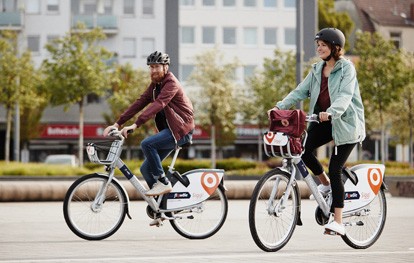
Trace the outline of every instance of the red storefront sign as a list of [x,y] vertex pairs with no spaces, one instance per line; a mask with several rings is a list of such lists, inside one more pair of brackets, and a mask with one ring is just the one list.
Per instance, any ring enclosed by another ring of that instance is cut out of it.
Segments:
[[[40,138],[49,139],[70,139],[79,137],[79,126],[70,124],[49,124],[45,125],[41,133]],[[93,138],[102,137],[102,134],[105,127],[101,125],[84,125],[84,138]]]
[[[45,139],[73,139],[79,137],[79,126],[75,124],[49,124],[44,126],[40,136],[40,138]],[[236,128],[236,134],[238,139],[257,137],[260,130],[255,126],[251,125],[241,125]],[[105,126],[97,124],[84,124],[84,138],[96,138],[101,137]],[[193,139],[209,139],[210,137],[208,133],[199,126],[196,127],[193,134]]]

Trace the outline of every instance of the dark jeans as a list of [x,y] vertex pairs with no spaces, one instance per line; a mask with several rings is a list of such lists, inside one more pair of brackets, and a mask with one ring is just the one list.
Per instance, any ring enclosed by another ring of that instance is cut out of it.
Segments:
[[[357,143],[352,144],[347,144],[335,146],[330,158],[328,174],[331,182],[333,200],[331,208],[344,208],[344,185],[341,176],[344,165],[356,144]],[[305,148],[305,152],[302,156],[302,159],[306,165],[312,172],[315,175],[319,175],[324,172],[323,167],[317,159],[314,151],[321,146],[326,144],[333,140],[332,135],[332,126],[330,122],[324,122],[317,124],[313,123],[308,130],[308,136]]]
[[[173,135],[169,129],[165,129],[154,135],[148,137],[141,142],[141,148],[146,158],[140,168],[140,170],[150,189],[156,183],[159,176],[163,174],[164,172],[161,162],[175,149],[176,145]],[[180,146],[185,144],[192,140],[192,132],[191,132],[178,141],[177,145]]]

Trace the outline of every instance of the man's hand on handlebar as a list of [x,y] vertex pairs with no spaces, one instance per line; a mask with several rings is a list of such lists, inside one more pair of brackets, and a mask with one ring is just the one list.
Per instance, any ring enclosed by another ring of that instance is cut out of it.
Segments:
[[106,136],[104,137],[108,136],[108,135],[111,131],[116,130],[120,127],[119,126],[116,122],[114,125],[111,125],[105,128],[103,132],[103,136]]
[[128,135],[128,134],[133,132],[137,127],[137,126],[135,123],[129,126],[124,126],[126,127],[122,128],[121,133],[126,139]]

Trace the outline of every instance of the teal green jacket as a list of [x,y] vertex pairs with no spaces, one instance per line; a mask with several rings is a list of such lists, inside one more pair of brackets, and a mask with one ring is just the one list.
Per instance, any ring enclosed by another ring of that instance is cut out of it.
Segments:
[[[336,146],[358,142],[362,142],[366,136],[365,127],[364,108],[361,97],[355,69],[354,65],[347,59],[341,58],[336,62],[334,67],[330,74],[328,81],[328,88],[331,102],[331,106],[326,111],[332,115],[332,136]],[[276,106],[280,109],[288,109],[305,99],[310,98],[309,114],[318,113],[318,106],[316,105],[320,90],[322,69],[325,61],[321,61],[313,64],[310,72],[302,82],[281,101],[277,102]]]

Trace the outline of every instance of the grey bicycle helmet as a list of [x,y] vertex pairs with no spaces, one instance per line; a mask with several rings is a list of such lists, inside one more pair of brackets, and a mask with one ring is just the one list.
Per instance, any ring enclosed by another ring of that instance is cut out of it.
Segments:
[[170,59],[168,54],[156,51],[155,51],[147,57],[147,65],[155,64],[159,64],[168,65],[170,64]]
[[345,37],[344,35],[339,29],[335,28],[324,28],[317,33],[315,37],[315,40],[323,40],[332,44],[340,46],[342,48],[344,48],[345,44]]

